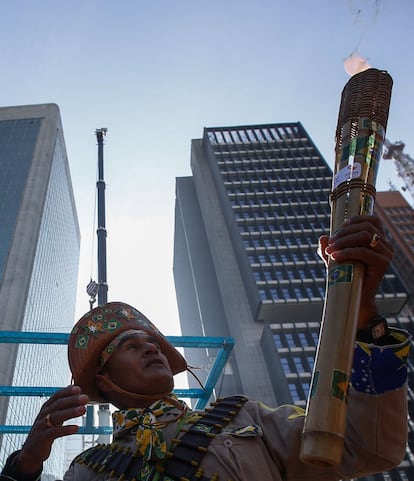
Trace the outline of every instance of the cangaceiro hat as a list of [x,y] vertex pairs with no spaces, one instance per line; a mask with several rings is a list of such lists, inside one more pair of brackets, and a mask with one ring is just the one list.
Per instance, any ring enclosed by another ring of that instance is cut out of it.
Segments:
[[70,335],[68,345],[68,357],[74,383],[80,387],[83,393],[87,394],[92,401],[100,402],[105,401],[95,384],[95,377],[101,366],[103,351],[112,349],[111,342],[123,332],[129,330],[138,330],[143,331],[156,338],[162,352],[166,356],[172,371],[174,375],[187,369],[187,364],[184,358],[163,335],[143,314],[133,307],[123,302],[110,302],[93,309],[87,313],[75,324]]

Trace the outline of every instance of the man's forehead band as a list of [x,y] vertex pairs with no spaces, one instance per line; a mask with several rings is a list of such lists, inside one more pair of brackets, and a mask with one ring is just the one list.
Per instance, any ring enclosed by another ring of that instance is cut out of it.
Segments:
[[120,344],[124,340],[129,337],[136,337],[136,336],[148,338],[149,337],[148,333],[143,330],[137,329],[130,329],[122,332],[111,341],[105,348],[101,353],[98,370],[101,370],[107,363],[111,357],[114,352]]

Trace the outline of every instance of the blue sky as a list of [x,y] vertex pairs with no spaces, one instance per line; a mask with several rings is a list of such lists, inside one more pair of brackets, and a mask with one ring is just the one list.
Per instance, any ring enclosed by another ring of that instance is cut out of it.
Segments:
[[[407,153],[414,155],[411,114],[414,110],[413,91],[414,79],[412,59],[414,4],[411,0],[208,0],[99,0],[0,0],[0,106],[55,102],[60,107],[82,235],[82,243],[77,317],[89,308],[85,289],[97,254],[92,249],[95,233],[93,223],[97,152],[94,130],[101,127],[109,128],[105,148],[105,167],[107,210],[109,299],[126,301],[138,307],[168,334],[179,334],[172,272],[174,197],[175,177],[190,175],[190,139],[202,137],[203,127],[289,121],[301,121],[328,162],[332,165],[335,131],[341,91],[348,79],[342,61],[357,49],[374,67],[388,70],[395,80],[387,136],[391,140],[405,140]],[[383,162],[378,180],[378,188],[387,189],[387,178],[395,176],[394,167]]]

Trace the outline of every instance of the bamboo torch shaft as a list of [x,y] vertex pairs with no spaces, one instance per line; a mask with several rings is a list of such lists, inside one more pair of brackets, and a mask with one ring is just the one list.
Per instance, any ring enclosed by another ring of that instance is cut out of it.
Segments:
[[[364,265],[360,263],[350,263],[340,264],[332,260],[328,265],[328,270],[325,301],[319,341],[307,406],[300,457],[302,461],[311,464],[337,465],[341,463],[346,425],[347,399],[364,275]],[[370,69],[353,76],[348,82],[342,93],[336,136],[336,152],[331,201],[331,235],[341,228],[345,221],[357,215],[373,213],[375,198],[375,182],[385,136],[393,80],[385,71]]]

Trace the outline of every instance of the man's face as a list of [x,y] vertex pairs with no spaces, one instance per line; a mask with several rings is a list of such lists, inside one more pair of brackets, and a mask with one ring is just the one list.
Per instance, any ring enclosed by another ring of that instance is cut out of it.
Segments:
[[112,382],[122,389],[131,393],[138,394],[156,394],[160,393],[171,392],[173,388],[173,375],[166,357],[161,351],[156,339],[142,331],[137,331],[125,337],[120,343],[109,359],[102,373],[105,377],[109,377]]

